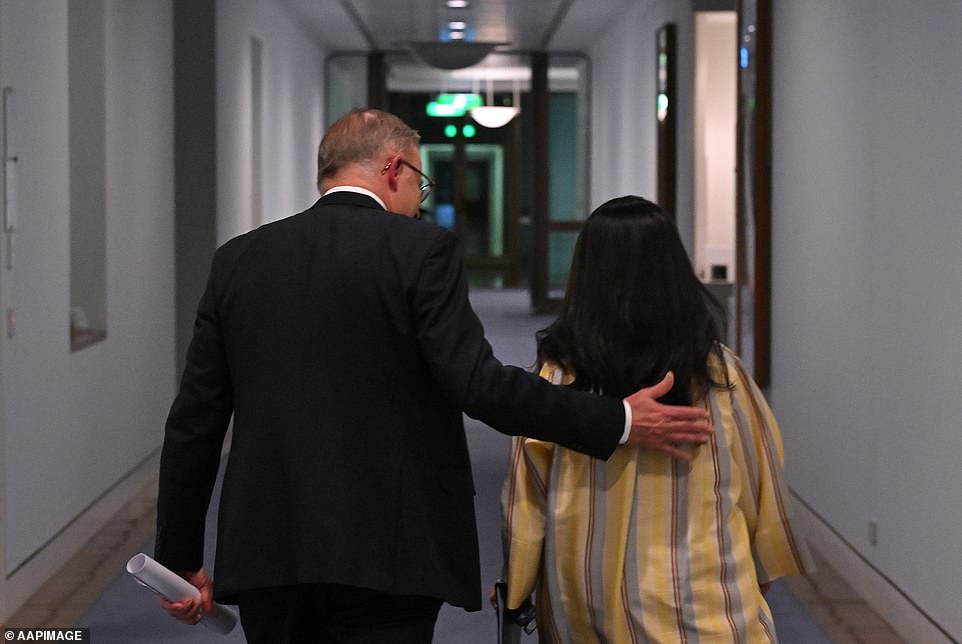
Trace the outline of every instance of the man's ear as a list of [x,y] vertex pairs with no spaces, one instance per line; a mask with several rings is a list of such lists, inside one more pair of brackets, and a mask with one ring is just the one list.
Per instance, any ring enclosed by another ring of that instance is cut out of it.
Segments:
[[398,180],[397,178],[400,171],[401,165],[399,161],[400,157],[395,155],[390,162],[386,174],[389,189],[393,192],[398,192]]

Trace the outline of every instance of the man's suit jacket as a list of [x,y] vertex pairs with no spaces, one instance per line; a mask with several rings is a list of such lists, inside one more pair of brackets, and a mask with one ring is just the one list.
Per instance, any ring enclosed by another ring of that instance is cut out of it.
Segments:
[[311,209],[237,237],[218,249],[199,309],[181,386],[167,421],[161,464],[156,559],[174,570],[196,570],[202,566],[205,517],[228,424],[233,413],[233,433],[221,498],[214,579],[215,597],[228,602],[243,590],[306,583],[348,584],[390,593],[432,596],[469,609],[480,609],[481,589],[471,473],[461,410],[503,432],[549,440],[603,458],[610,456],[623,430],[624,413],[621,401],[555,387],[522,370],[496,361],[469,302],[459,238],[441,227],[387,212],[363,194],[339,192],[322,197]]

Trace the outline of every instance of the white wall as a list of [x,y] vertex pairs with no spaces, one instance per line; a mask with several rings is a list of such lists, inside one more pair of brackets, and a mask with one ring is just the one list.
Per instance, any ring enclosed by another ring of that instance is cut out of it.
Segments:
[[323,131],[323,99],[324,50],[311,39],[285,8],[271,0],[220,0],[217,5],[218,234],[218,243],[251,229],[256,223],[252,215],[252,193],[251,152],[252,148],[251,93],[251,39],[257,36],[263,43],[263,61],[262,204],[264,222],[279,219],[308,208],[318,197],[316,186],[316,153]]
[[74,529],[115,486],[128,479],[156,451],[173,388],[173,319],[172,16],[170,3],[153,0],[107,0],[106,5],[106,133],[107,340],[72,354],[69,345],[69,200],[67,70],[67,0],[43,0],[35,2],[3,2],[0,9],[3,84],[14,86],[17,100],[13,136],[21,161],[18,168],[19,225],[16,268],[0,272],[1,309],[14,308],[18,316],[15,337],[0,336],[3,486],[2,530],[4,537],[0,618],[6,617],[90,536]]
[[693,166],[692,154],[693,56],[693,18],[689,3],[670,0],[648,0],[630,5],[604,31],[603,36],[590,51],[592,82],[591,152],[592,164],[589,208],[593,209],[608,199],[632,193],[653,200],[657,199],[656,168],[657,141],[656,120],[656,31],[666,22],[675,22],[677,45],[677,182],[676,215],[682,239],[690,252],[693,238],[692,188]]
[[[962,577],[962,470],[957,465],[962,446],[962,370],[962,131],[962,4],[940,0],[853,0],[839,4],[817,0],[774,2],[773,249],[773,300],[772,402],[784,428],[790,483],[798,495],[847,543],[855,558],[863,558],[953,638],[962,640]],[[870,543],[868,523],[878,522],[878,546]],[[886,610],[886,618],[899,623],[903,616]],[[934,641],[914,634],[911,641]],[[855,588],[871,595],[879,589]]]

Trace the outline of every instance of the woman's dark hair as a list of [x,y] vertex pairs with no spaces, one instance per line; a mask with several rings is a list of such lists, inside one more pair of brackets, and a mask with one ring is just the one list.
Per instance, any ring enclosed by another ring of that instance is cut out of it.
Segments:
[[710,376],[707,363],[710,352],[722,357],[720,326],[722,308],[695,275],[674,224],[657,205],[638,196],[625,196],[604,203],[589,216],[576,243],[568,285],[557,321],[538,333],[538,363],[553,362],[575,374],[574,388],[599,391],[621,398],[660,381],[669,370],[675,373],[675,385],[661,401],[687,405],[711,386],[728,387],[730,383],[716,383]]

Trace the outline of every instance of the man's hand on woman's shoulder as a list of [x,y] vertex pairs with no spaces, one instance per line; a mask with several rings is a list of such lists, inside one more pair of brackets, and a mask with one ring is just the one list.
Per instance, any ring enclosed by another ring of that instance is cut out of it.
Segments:
[[658,451],[683,460],[691,460],[691,454],[685,448],[707,442],[714,431],[710,424],[708,412],[704,409],[696,407],[667,405],[657,401],[670,391],[674,383],[673,373],[669,372],[664,379],[653,386],[639,390],[625,399],[631,408],[632,416],[631,430],[626,445]]

